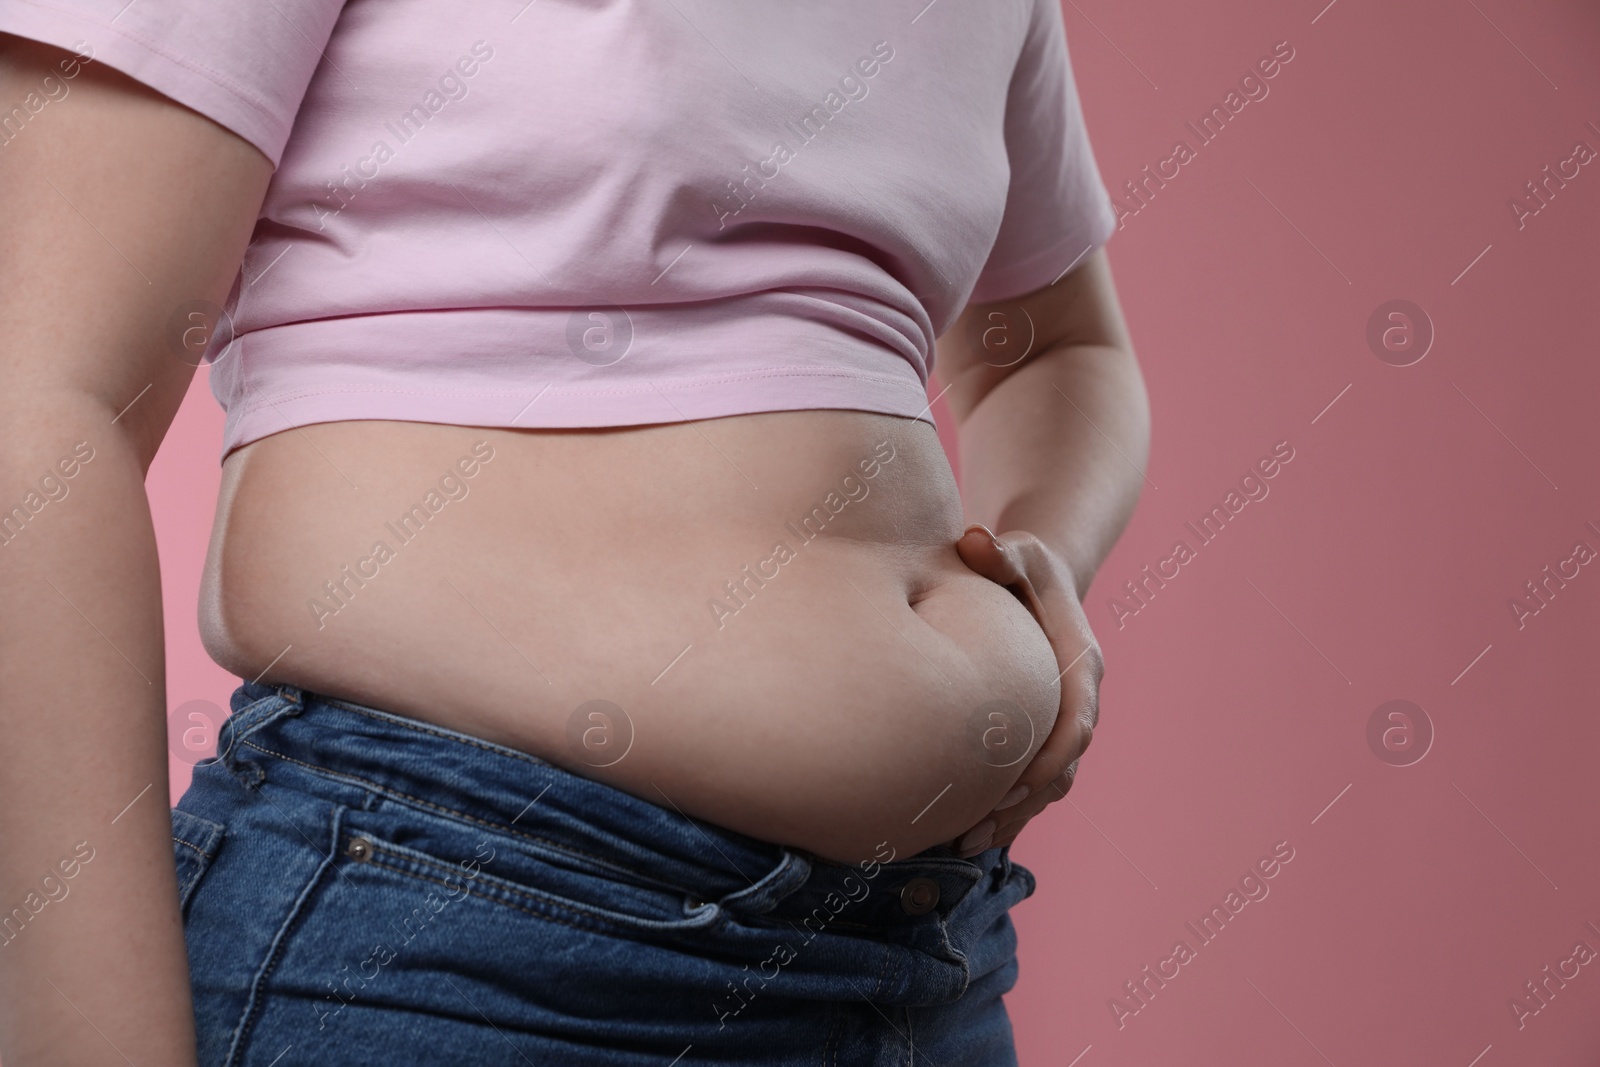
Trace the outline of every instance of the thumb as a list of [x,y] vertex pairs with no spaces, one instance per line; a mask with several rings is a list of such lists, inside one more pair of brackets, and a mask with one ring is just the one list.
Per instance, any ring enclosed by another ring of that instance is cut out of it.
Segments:
[[975,523],[970,525],[956,544],[958,554],[967,567],[981,576],[1005,587],[1037,616],[1035,591],[1017,552],[1008,550],[984,524]]
[[956,544],[958,554],[968,567],[984,577],[1003,585],[1011,585],[1021,580],[1023,576],[1020,570],[1006,552],[994,533],[981,523],[975,523],[970,525]]

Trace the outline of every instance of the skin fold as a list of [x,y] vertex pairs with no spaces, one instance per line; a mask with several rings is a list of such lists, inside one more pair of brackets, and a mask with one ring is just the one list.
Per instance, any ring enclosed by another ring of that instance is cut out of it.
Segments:
[[[211,654],[237,674],[281,680],[489,738],[720,825],[848,863],[868,859],[883,840],[908,855],[967,831],[1013,784],[1024,765],[985,757],[981,707],[1001,699],[1021,709],[1017,729],[1044,740],[1055,720],[1060,693],[1051,646],[1021,600],[964,564],[955,546],[963,530],[960,499],[935,431],[924,422],[852,411],[797,411],[599,433],[522,431],[374,422],[331,423],[264,439],[230,458],[203,598],[202,622]],[[476,442],[492,454],[467,491],[402,545],[390,520]],[[617,763],[596,767],[569,742],[568,722],[579,705],[599,698],[625,713],[632,744]],[[807,542],[794,533],[844,477],[857,494]],[[365,584],[323,585],[380,539],[395,547],[390,563],[367,563]],[[893,455],[871,479],[848,474],[876,454]],[[306,603],[321,588],[333,615]],[[793,558],[779,564],[772,550],[781,543]],[[742,598],[724,591],[737,577]]]

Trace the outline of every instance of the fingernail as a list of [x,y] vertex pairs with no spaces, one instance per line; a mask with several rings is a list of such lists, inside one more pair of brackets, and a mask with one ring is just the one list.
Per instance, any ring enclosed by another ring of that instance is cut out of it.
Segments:
[[992,839],[996,829],[996,822],[992,820],[986,820],[975,827],[962,837],[958,843],[958,851],[965,852],[980,851],[988,845]]
[[989,528],[985,524],[979,523],[971,523],[968,529],[976,529],[982,531],[994,544],[998,549],[1000,546],[997,535]]
[[1031,791],[1028,785],[1017,785],[1005,794],[994,806],[994,810],[1001,810],[1011,806],[1026,798]]

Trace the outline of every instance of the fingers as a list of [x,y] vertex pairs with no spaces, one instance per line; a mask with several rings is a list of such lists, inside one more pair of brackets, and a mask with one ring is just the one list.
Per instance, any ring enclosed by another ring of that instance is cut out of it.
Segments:
[[1034,755],[1010,791],[996,807],[996,811],[1004,811],[1025,797],[1036,794],[1077,763],[1089,746],[1098,720],[1099,686],[1104,671],[1099,649],[1082,618],[1082,608],[1074,602],[1073,618],[1067,619],[1062,633],[1052,636],[1052,645],[1057,648],[1057,659],[1065,665],[1060,680],[1060,701],[1057,716],[1038,753]]
[[1021,530],[995,536],[983,524],[972,524],[956,543],[957,553],[971,570],[1011,590],[1027,606],[1049,642],[1063,672],[1085,665],[1097,683],[1102,669],[1099,650],[1080,603],[1068,564],[1035,535]]
[[1074,761],[1066,770],[1048,782],[1044,789],[1032,795],[1027,803],[1019,803],[1012,808],[997,812],[993,817],[997,820],[996,830],[991,838],[990,847],[1000,847],[1012,843],[1031,819],[1043,812],[1048,806],[1066,798],[1075,780],[1079,761]]
[[986,848],[1009,844],[1027,823],[1049,805],[1065,797],[1075,778],[1082,753],[1087,747],[1092,731],[1062,728],[1069,724],[1058,722],[1040,753],[1036,755],[1013,788],[977,827],[992,826],[992,832],[985,841],[969,840],[966,835],[957,840],[958,855],[971,855]]
[[1029,821],[1052,803],[1064,798],[1074,782],[1080,759],[1092,740],[1096,686],[1089,672],[1083,671],[1072,688],[1072,712],[1059,718],[1039,751],[1028,764],[1022,775],[986,818],[955,843],[958,855],[971,856],[984,849],[1009,844]]
[[1012,590],[1029,607],[1051,645],[1061,670],[1059,712],[1041,747],[1012,788],[985,819],[955,843],[959,854],[966,855],[1010,843],[1029,821],[1051,803],[1064,798],[1073,783],[1080,758],[1090,744],[1099,715],[1098,692],[1105,668],[1099,647],[1078,597],[1076,585],[1067,563],[1036,536],[1025,531],[1010,531],[997,537],[984,525],[971,524],[956,545],[960,557],[971,570]]
[[966,565],[977,573],[1001,585],[1012,586],[1026,579],[1013,556],[1007,553],[1001,541],[986,527],[981,524],[972,524],[956,543],[958,553]]
[[967,858],[987,849],[1011,844],[1025,826],[1050,805],[1065,798],[1075,777],[1077,762],[1020,801],[993,812],[965,835],[953,843],[959,857]]

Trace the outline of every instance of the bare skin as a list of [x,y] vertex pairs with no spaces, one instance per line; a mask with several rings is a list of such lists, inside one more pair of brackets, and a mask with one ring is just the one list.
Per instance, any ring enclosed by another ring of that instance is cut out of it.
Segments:
[[[1054,285],[1004,305],[970,307],[939,343],[938,366],[961,437],[965,501],[929,424],[851,410],[784,411],[644,428],[536,431],[373,421],[321,424],[264,438],[228,456],[200,610],[208,651],[235,673],[365,702],[510,745],[711,822],[847,862],[887,841],[902,855],[963,836],[969,849],[1005,843],[1067,787],[1095,723],[1101,661],[1079,601],[1136,502],[1148,441],[1147,402],[1101,251]],[[0,952],[0,1056],[6,1064],[194,1063],[186,969],[162,790],[165,750],[159,583],[143,478],[193,372],[172,350],[168,317],[187,300],[222,301],[242,256],[272,168],[235,135],[94,63],[73,80],[73,94],[0,151],[0,189],[16,220],[0,248],[0,503],[7,507],[80,440],[96,455],[0,554],[0,597],[27,608],[27,624],[1,629],[0,908],[24,899],[40,873],[87,839],[96,850],[67,899],[44,910]],[[0,37],[0,102],[20,97],[69,53]],[[613,763],[614,720],[576,744],[569,726],[578,706],[598,698],[622,708],[631,744]],[[403,532],[391,528],[433,489],[442,503]],[[822,532],[808,541],[794,528],[821,506]]]
[[[1044,739],[1059,707],[1058,669],[1046,637],[1019,600],[963,563],[954,545],[963,532],[961,503],[938,437],[927,423],[854,411],[796,411],[602,432],[537,432],[390,422],[335,422],[263,439],[228,458],[202,614],[211,655],[238,675],[280,680],[444,725],[533,753],[690,815],[842,861],[863,860],[885,839],[905,855],[965,832],[1009,789],[1023,768],[984,749],[982,704],[1008,699],[1024,711],[1013,728]],[[593,698],[612,701],[626,714],[632,741],[622,756],[569,742],[573,711]],[[481,441],[494,456],[416,534],[399,528],[398,519]],[[363,585],[347,578],[337,601],[324,586],[382,541],[394,558],[366,563]],[[795,533],[809,517],[819,532],[810,542]]]
[[[185,300],[223,300],[250,236],[272,167],[259,152],[213,123],[92,62],[71,81],[71,95],[47,105],[0,153],[0,198],[8,212],[0,262],[0,496],[10,509],[82,441],[95,453],[68,483],[71,494],[44,507],[0,552],[0,598],[9,616],[0,633],[0,843],[0,920],[43,890],[42,878],[85,841],[95,854],[70,881],[70,894],[25,920],[0,952],[0,1058],[7,1066],[195,1064],[193,1021],[170,841],[161,606],[156,547],[142,479],[193,375],[165,344],[166,317]],[[0,43],[0,102],[21,101],[71,56],[65,51],[8,39]]]

